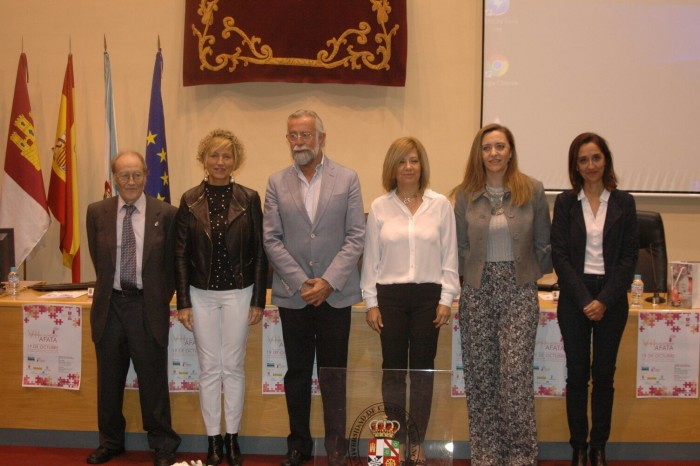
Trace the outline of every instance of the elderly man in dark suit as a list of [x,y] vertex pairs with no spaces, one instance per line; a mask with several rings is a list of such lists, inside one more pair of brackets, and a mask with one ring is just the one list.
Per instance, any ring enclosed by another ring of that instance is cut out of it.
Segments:
[[[345,369],[347,364],[351,306],[361,300],[359,282],[358,261],[363,249],[365,220],[359,180],[355,172],[330,160],[323,152],[326,136],[321,119],[313,111],[299,110],[288,117],[287,133],[294,164],[270,177],[266,192],[263,223],[264,245],[274,272],[272,288],[272,303],[279,306],[288,369],[284,379],[286,399],[291,431],[287,440],[288,452],[281,466],[298,466],[310,459],[313,446],[310,430],[311,381],[315,355],[317,361],[324,413],[325,433],[325,446],[330,466],[346,465],[347,442],[345,437],[346,401]],[[342,368],[324,372],[323,368]]]
[[138,378],[143,427],[147,431],[149,446],[155,450],[155,466],[168,466],[175,462],[175,453],[181,439],[172,429],[168,387],[167,356],[169,317],[169,304],[174,291],[174,245],[173,226],[177,208],[143,194],[147,170],[143,156],[135,152],[122,152],[112,161],[112,170],[120,195],[89,205],[87,213],[87,229],[89,248],[96,274],[96,284],[91,312],[92,336],[96,351],[98,382],[98,424],[101,445],[86,458],[89,464],[104,463],[124,452],[125,420],[122,411],[124,387],[130,360],[134,365]]

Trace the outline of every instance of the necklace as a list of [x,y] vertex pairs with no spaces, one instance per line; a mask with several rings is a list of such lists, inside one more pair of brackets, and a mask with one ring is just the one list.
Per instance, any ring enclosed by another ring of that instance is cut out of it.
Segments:
[[504,213],[503,199],[505,192],[504,188],[498,189],[491,188],[487,185],[485,185],[485,192],[486,196],[489,200],[491,205],[491,215],[496,216],[500,215]]
[[398,193],[398,191],[397,190],[396,194],[403,203],[408,206],[414,200],[418,198],[419,194],[420,193],[416,193],[410,196],[405,197]]

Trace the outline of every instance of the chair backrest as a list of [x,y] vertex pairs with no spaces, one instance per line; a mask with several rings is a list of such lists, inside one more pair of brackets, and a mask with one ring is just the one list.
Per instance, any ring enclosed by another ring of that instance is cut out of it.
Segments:
[[641,274],[644,285],[644,292],[667,292],[667,279],[668,261],[664,229],[662,217],[658,212],[644,211],[637,210],[637,214],[639,238],[639,258],[636,267],[636,273]]

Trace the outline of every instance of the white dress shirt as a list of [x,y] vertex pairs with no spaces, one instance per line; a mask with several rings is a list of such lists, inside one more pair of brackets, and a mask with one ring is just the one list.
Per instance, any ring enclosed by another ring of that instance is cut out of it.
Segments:
[[372,201],[366,227],[361,284],[365,305],[369,308],[377,306],[376,284],[434,283],[442,285],[440,304],[451,306],[454,298],[459,294],[458,261],[455,219],[452,207],[445,196],[428,189],[423,194],[423,201],[414,215],[396,195],[394,190]]
[[314,175],[310,182],[306,177],[297,164],[294,164],[293,167],[297,174],[301,183],[300,184],[300,190],[304,201],[304,205],[310,220],[312,223],[314,222],[320,194],[322,177],[323,163],[325,160],[325,154],[324,154],[320,163],[316,166]]
[[584,273],[588,274],[603,275],[605,274],[603,251],[603,235],[608,203],[610,192],[605,188],[600,197],[600,205],[596,214],[594,215],[592,208],[582,189],[578,194],[578,198],[581,203],[586,230],[587,238],[586,243],[584,265]]

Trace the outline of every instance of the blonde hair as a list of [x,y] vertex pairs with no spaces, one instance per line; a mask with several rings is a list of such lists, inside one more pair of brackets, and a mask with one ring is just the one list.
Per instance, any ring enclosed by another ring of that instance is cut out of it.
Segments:
[[396,174],[397,168],[402,158],[412,151],[416,151],[420,162],[421,172],[419,182],[419,189],[422,193],[429,184],[430,172],[429,163],[426,150],[422,144],[417,138],[411,137],[401,137],[393,142],[390,146],[385,157],[382,174],[382,184],[387,193],[397,187]]
[[484,166],[482,152],[482,142],[485,135],[494,131],[498,131],[504,134],[510,146],[511,151],[510,158],[504,177],[504,185],[511,193],[511,205],[521,207],[530,202],[533,196],[533,186],[529,177],[518,170],[517,155],[513,134],[508,128],[499,124],[489,124],[478,131],[474,138],[467,163],[464,177],[461,183],[450,192],[450,198],[454,199],[458,193],[463,193],[470,203],[474,194],[484,190],[486,182],[486,172]]
[[230,131],[222,129],[215,129],[211,131],[200,141],[196,157],[199,162],[203,164],[208,156],[215,151],[225,148],[231,148],[234,158],[234,171],[240,167],[245,159],[245,150],[240,140]]

